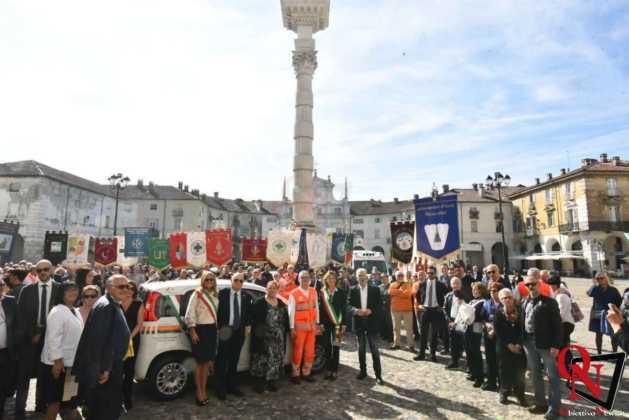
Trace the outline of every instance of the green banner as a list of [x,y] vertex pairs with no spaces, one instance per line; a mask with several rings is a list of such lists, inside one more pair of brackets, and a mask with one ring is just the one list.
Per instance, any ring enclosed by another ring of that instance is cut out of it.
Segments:
[[150,239],[148,243],[148,257],[149,265],[153,267],[158,270],[162,270],[170,265],[169,256],[169,244],[167,239]]

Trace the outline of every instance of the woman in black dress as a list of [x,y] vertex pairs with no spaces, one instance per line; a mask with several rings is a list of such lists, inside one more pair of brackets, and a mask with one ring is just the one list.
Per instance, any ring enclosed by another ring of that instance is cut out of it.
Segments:
[[216,325],[219,303],[216,276],[210,271],[202,271],[200,277],[200,286],[191,295],[185,315],[185,320],[190,334],[192,353],[196,361],[195,379],[196,391],[196,403],[200,406],[208,405],[207,386],[208,377],[213,371],[217,345],[217,332]]
[[144,318],[144,305],[137,297],[138,290],[135,282],[129,280],[126,299],[122,301],[122,308],[130,331],[130,335],[133,345],[133,356],[127,358],[124,363],[123,399],[126,411],[131,409],[133,405],[132,397],[133,395],[133,386],[136,358],[139,350],[140,342],[140,334],[143,326]]
[[251,344],[251,375],[257,378],[256,392],[261,393],[268,389],[273,392],[277,391],[276,382],[279,378],[284,366],[286,343],[286,335],[289,330],[289,323],[287,307],[278,297],[280,285],[278,281],[272,280],[266,286],[267,294],[255,301],[253,309],[253,334]]
[[499,298],[501,305],[494,315],[494,328],[497,344],[497,350],[500,384],[500,403],[507,404],[508,394],[513,391],[520,404],[525,407],[528,405],[524,396],[525,384],[526,357],[523,348],[523,318],[521,310],[515,303],[512,291],[506,288],[499,291]]
[[332,271],[328,271],[323,278],[323,286],[319,293],[320,320],[324,327],[323,336],[323,342],[326,351],[327,365],[327,374],[324,379],[331,380],[336,380],[339,363],[341,339],[346,330],[346,319],[345,314],[346,310],[347,296],[345,292],[337,287],[337,279],[336,274]]

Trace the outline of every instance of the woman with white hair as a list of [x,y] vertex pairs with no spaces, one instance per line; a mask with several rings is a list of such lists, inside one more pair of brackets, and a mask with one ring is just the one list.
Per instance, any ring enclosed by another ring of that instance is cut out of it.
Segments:
[[496,337],[500,384],[500,404],[508,404],[508,395],[513,391],[521,406],[525,407],[528,405],[524,394],[525,387],[524,380],[526,365],[526,357],[523,349],[524,333],[522,310],[516,305],[512,292],[508,288],[504,288],[499,291],[498,296],[502,305],[496,312],[494,318],[494,329]]

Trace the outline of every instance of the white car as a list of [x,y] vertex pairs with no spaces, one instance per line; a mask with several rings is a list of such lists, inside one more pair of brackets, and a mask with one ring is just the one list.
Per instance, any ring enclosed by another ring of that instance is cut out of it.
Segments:
[[[199,280],[176,280],[145,283],[140,286],[140,295],[145,305],[145,319],[141,333],[140,348],[136,357],[135,380],[147,382],[158,399],[167,400],[174,399],[182,395],[190,380],[190,376],[194,369],[195,363],[191,353],[190,340],[186,332],[184,317],[190,296],[199,285]],[[238,372],[248,371],[250,362],[250,338],[247,336],[243,345],[238,365]],[[256,300],[264,296],[266,289],[251,283],[245,283],[242,290]],[[321,371],[326,363],[325,353],[321,344],[317,342],[316,355],[313,371]],[[217,280],[219,290],[230,287],[232,283],[228,280]],[[287,342],[286,364],[290,364],[291,346]]]

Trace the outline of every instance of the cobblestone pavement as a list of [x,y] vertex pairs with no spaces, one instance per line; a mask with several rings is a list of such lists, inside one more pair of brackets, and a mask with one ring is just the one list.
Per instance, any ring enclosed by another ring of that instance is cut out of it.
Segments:
[[[505,406],[498,404],[498,394],[473,388],[463,371],[448,371],[444,368],[450,359],[440,356],[438,363],[413,361],[411,352],[402,350],[392,351],[385,344],[381,343],[384,378],[386,383],[383,387],[376,384],[371,370],[369,379],[360,382],[355,378],[358,372],[357,352],[353,337],[346,337],[347,343],[341,353],[341,365],[338,380],[331,383],[319,377],[316,383],[295,386],[284,380],[279,393],[254,394],[250,380],[245,379],[242,388],[246,395],[245,400],[237,400],[231,397],[223,403],[212,397],[209,406],[200,408],[194,404],[194,392],[190,389],[183,398],[170,402],[158,402],[153,400],[144,387],[138,386],[135,406],[125,418],[142,420],[165,419],[197,419],[216,418],[227,419],[296,418],[343,419],[347,418],[368,419],[540,419],[514,403]],[[592,333],[587,332],[587,316],[592,302],[585,294],[591,280],[581,279],[569,279],[568,284],[586,316],[586,320],[579,323],[573,336],[573,341],[585,345],[592,350],[594,338]],[[629,374],[625,373],[625,381],[616,399],[615,416],[610,418],[629,417],[629,385],[626,380]],[[582,402],[577,405],[568,401],[568,388],[562,388],[564,403],[573,410],[591,409],[590,405]],[[616,281],[615,285],[622,292],[629,285],[629,281]],[[527,379],[527,392],[532,402],[531,383]],[[604,351],[612,351],[607,339],[604,343]]]

